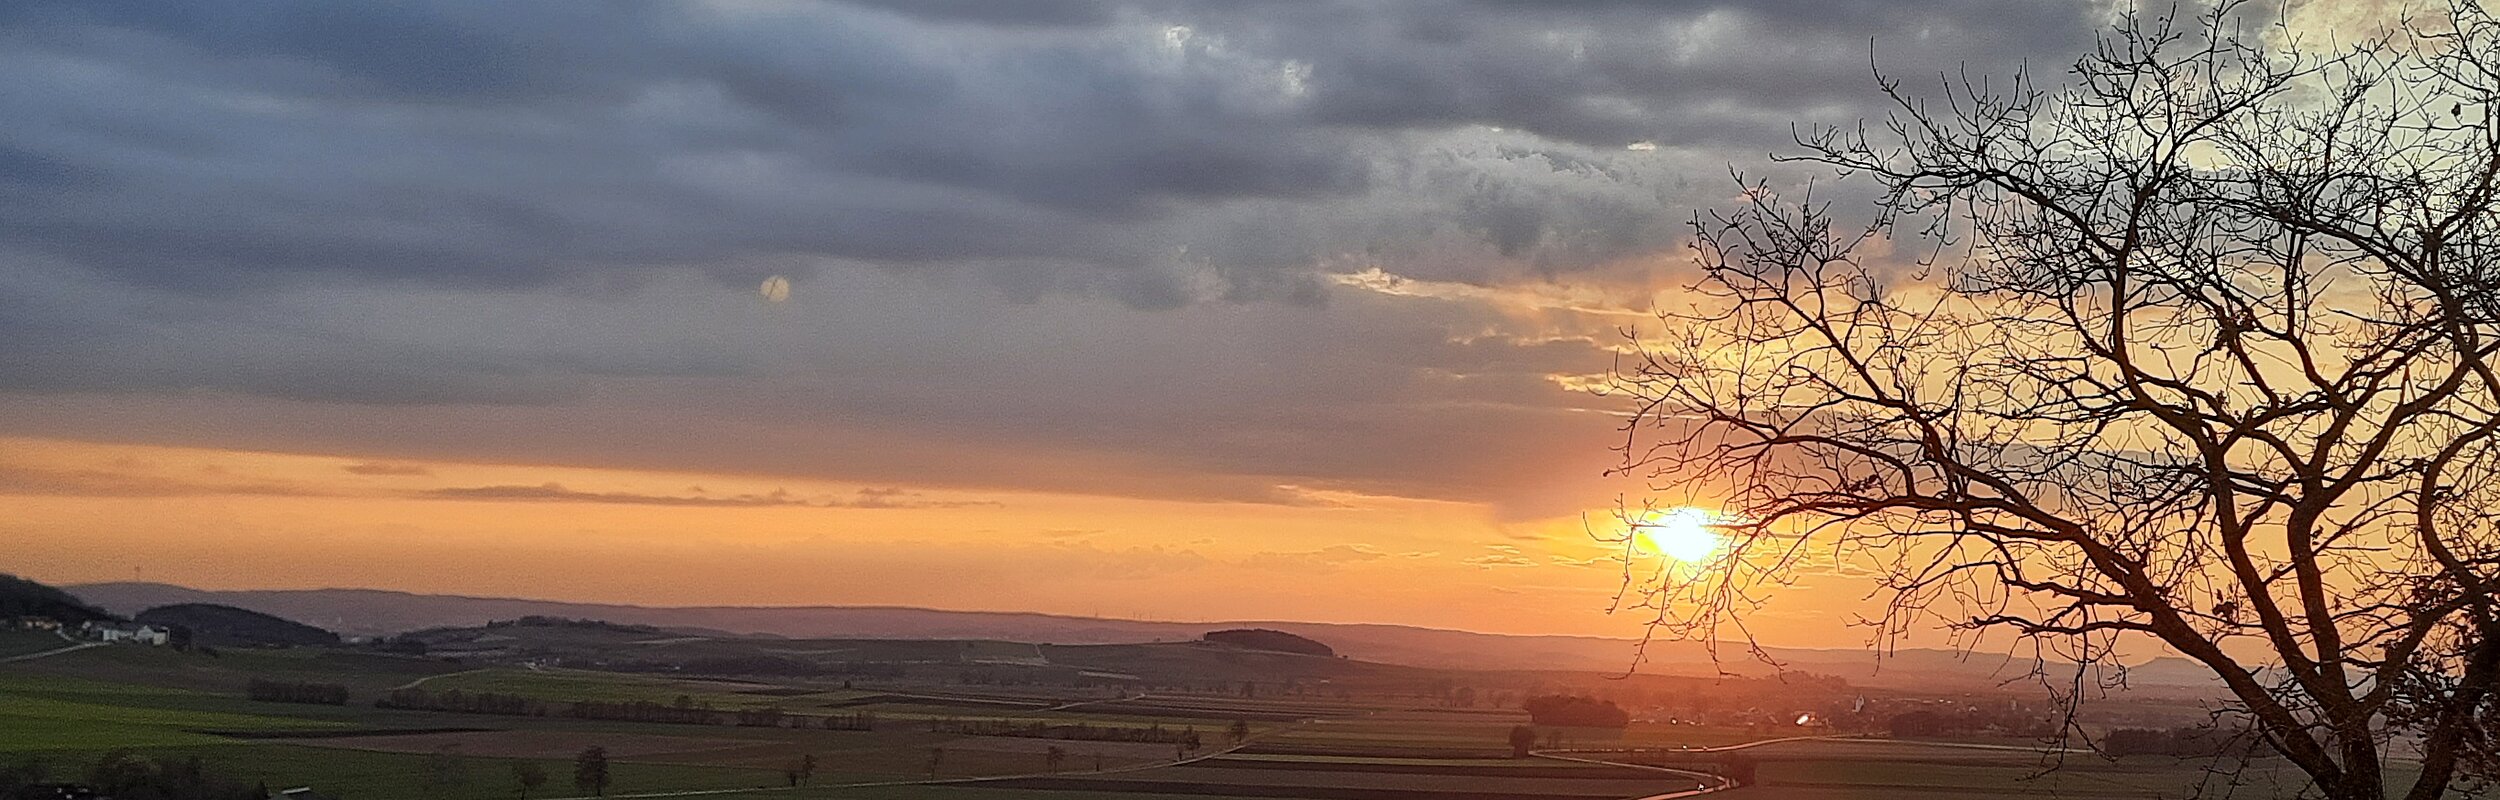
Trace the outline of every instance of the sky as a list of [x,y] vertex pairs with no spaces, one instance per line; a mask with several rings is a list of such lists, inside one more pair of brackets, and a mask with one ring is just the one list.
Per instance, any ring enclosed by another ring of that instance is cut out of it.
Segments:
[[[2104,3],[1953,0],[1093,2],[1089,0],[609,3],[33,0],[0,8],[0,347],[0,569],[60,583],[140,578],[208,588],[360,587],[643,604],[888,604],[1176,619],[1372,621],[1519,633],[1636,634],[1639,619],[1605,612],[1623,569],[1600,538],[1618,501],[1707,502],[1707,490],[1607,477],[1623,403],[1598,391],[1628,331],[1685,301],[1687,222],[1738,195],[1731,167],[1792,184],[1808,174],[1767,164],[1802,128],[1883,117],[1870,64],[1922,86],[1944,73],[2060,72],[2112,18]],[[1834,575],[1764,613],[1774,644],[1841,644],[1857,590]]]

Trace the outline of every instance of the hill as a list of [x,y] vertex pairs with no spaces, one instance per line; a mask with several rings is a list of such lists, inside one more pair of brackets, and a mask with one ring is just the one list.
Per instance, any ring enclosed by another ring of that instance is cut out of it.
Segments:
[[77,597],[58,588],[0,572],[0,619],[23,617],[46,618],[70,624],[111,619],[114,615],[88,604]]
[[182,627],[191,630],[194,643],[222,647],[247,646],[317,646],[338,644],[340,637],[332,632],[272,615],[231,606],[203,603],[183,603],[150,608],[133,616],[135,621],[153,625]]
[[[526,617],[589,619],[670,629],[806,639],[924,639],[1000,641],[1048,645],[1099,645],[1194,641],[1206,631],[1231,628],[1269,629],[1330,643],[1336,654],[1362,661],[1435,669],[1621,671],[1632,664],[1634,641],[1586,636],[1508,635],[1398,625],[1259,621],[1180,622],[1109,619],[1020,612],[981,612],[869,606],[760,607],[657,607],[421,594],[365,589],[206,591],[158,583],[117,582],[73,586],[78,596],[110,611],[133,611],[172,603],[219,603],[310,623],[349,635],[380,636],[432,628],[461,628]],[[1840,677],[1860,686],[1936,689],[1992,689],[2031,670],[2039,662],[2003,654],[1901,649],[1879,658],[1851,641],[1849,649],[1766,648],[1779,668],[1749,658],[1741,646],[1718,647],[1723,659],[1714,659],[1709,645],[1698,642],[1652,642],[1641,672],[1671,675],[1769,675],[1785,669]],[[2158,685],[2149,680],[2130,681],[2135,689],[2200,694],[2214,685],[2195,676],[2162,671],[2181,685]]]
[[1328,657],[1334,657],[1335,651],[1327,645],[1311,639],[1279,631],[1263,629],[1231,629],[1207,632],[1202,638],[1206,642],[1264,651]]

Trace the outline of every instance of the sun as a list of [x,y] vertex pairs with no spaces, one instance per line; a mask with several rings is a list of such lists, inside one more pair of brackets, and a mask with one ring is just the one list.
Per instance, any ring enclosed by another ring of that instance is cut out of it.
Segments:
[[1678,507],[1651,513],[1634,528],[1638,542],[1649,551],[1683,562],[1694,563],[1707,560],[1723,546],[1723,537],[1712,529],[1716,516],[1703,508]]

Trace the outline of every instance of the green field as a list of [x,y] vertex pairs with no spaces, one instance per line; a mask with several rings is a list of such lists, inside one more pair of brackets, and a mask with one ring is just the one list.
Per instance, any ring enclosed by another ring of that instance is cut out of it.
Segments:
[[[359,800],[477,800],[515,796],[513,762],[538,761],[554,779],[540,796],[570,794],[571,755],[592,744],[611,749],[616,794],[783,787],[783,769],[805,755],[817,758],[816,785],[928,779],[932,748],[945,749],[936,774],[944,778],[1042,773],[1051,767],[1044,748],[1060,746],[1067,769],[1135,767],[1173,759],[1170,745],[1045,741],[933,733],[912,714],[870,732],[643,723],[532,716],[520,717],[377,709],[370,702],[395,687],[518,694],[558,704],[573,700],[645,700],[669,705],[681,696],[724,709],[773,706],[798,714],[853,714],[860,691],[563,670],[468,668],[439,662],[320,650],[229,651],[215,655],[113,645],[0,666],[0,760],[38,759],[72,775],[107,751],[130,749],[145,755],[200,759],[212,772],[275,786],[310,786]],[[895,709],[927,716],[1198,728],[1210,743],[1220,738],[1229,719],[1012,710],[1006,714],[980,712],[984,704],[966,701],[961,708],[938,704]],[[245,683],[263,677],[353,685],[353,703],[342,706],[257,702],[242,697]],[[323,738],[260,737],[321,732]]]
[[0,628],[0,659],[61,648],[72,644],[53,632]]
[[[1391,701],[1248,700],[1214,695],[1166,694],[1121,698],[1081,691],[974,692],[928,683],[843,689],[810,682],[757,682],[468,664],[337,650],[239,650],[212,655],[113,645],[0,665],[0,762],[39,756],[70,777],[107,750],[201,761],[211,772],[273,787],[308,786],[353,800],[494,800],[518,797],[512,766],[533,761],[552,778],[534,797],[571,797],[572,755],[593,744],[611,751],[613,796],[694,792],[719,800],[1176,800],[1250,796],[1307,800],[1526,800],[1534,798],[1622,799],[1695,787],[1696,779],[1674,773],[1537,758],[1511,759],[1506,734],[1527,718],[1517,711],[1402,707]],[[2073,757],[2051,772],[2038,752],[1886,741],[1808,740],[1746,748],[1757,769],[1756,784],[1719,795],[1729,800],[1838,800],[1911,796],[1988,797],[2035,794],[2098,800],[2186,796],[2209,778],[2201,763],[2162,758]],[[724,709],[774,706],[796,715],[877,714],[877,731],[577,720],[558,711],[574,700],[675,702],[680,697]],[[1564,747],[1642,749],[1608,759],[1715,768],[1717,755],[1695,749],[1793,734],[1775,729],[1642,724],[1624,730],[1544,729]],[[951,718],[1199,730],[1205,746],[1192,754],[1164,744],[968,736],[932,730],[931,721]],[[428,690],[521,695],[545,702],[549,716],[504,716],[379,709],[372,700],[411,684]],[[241,690],[255,676],[351,686],[351,704],[339,706],[255,702]],[[2299,783],[2277,764],[2260,763],[2241,775],[2241,797],[2288,796]],[[788,788],[782,771],[805,755],[819,764],[807,786]],[[1252,740],[1230,753],[1224,731],[1236,718],[1251,722]]]
[[426,677],[417,686],[430,691],[457,689],[470,692],[489,692],[571,700],[674,702],[679,697],[725,709],[780,707],[796,710],[816,704],[862,696],[870,693],[835,689],[817,691],[809,687],[803,695],[776,691],[774,686],[715,680],[692,680],[580,670],[534,670],[506,667],[489,667]]

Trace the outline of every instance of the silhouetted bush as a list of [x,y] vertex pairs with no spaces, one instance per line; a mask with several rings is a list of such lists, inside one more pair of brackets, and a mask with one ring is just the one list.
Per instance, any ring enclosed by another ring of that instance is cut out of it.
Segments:
[[523,696],[484,692],[471,693],[455,689],[432,693],[422,688],[400,688],[376,702],[376,707],[400,709],[516,716],[545,714],[544,705],[538,701]]
[[348,700],[348,689],[343,685],[288,681],[278,681],[255,678],[248,684],[247,697],[256,701],[335,705],[344,705]]
[[1614,703],[1586,697],[1563,695],[1548,695],[1528,698],[1521,703],[1521,708],[1529,714],[1535,724],[1549,726],[1600,727],[1623,728],[1629,724],[1629,714]]
[[2102,750],[2110,756],[2161,755],[2188,758],[2203,758],[2224,755],[2248,755],[2258,746],[2255,737],[2207,726],[2191,726],[2168,729],[2119,729],[2111,731],[2102,738]]

